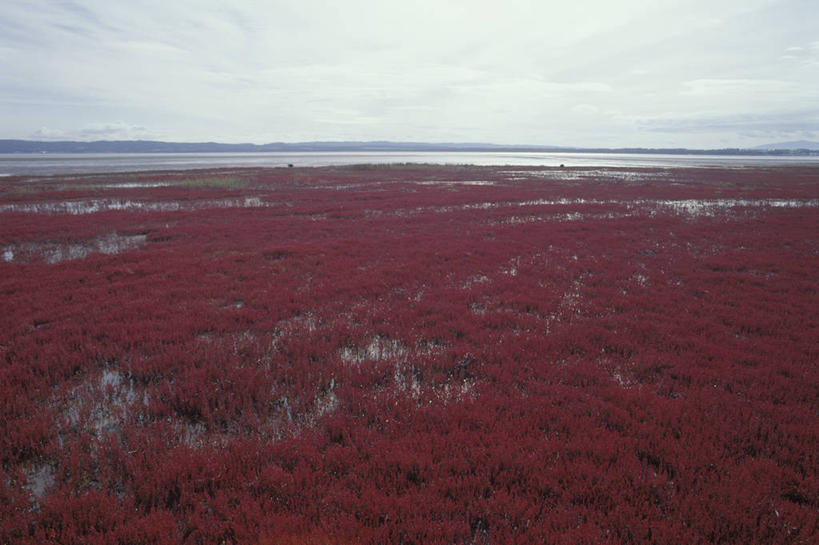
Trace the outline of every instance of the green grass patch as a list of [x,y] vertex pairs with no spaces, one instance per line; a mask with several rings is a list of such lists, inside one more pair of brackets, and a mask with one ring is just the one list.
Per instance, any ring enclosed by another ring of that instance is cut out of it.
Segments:
[[216,188],[238,188],[245,187],[247,180],[238,176],[213,176],[215,177],[195,178],[189,178],[177,181],[171,181],[167,184],[170,186],[195,187]]
[[249,180],[238,176],[211,176],[199,178],[165,179],[155,182],[148,179],[136,181],[128,179],[116,179],[102,183],[98,182],[71,183],[59,182],[48,182],[19,184],[8,188],[0,193],[5,194],[27,194],[47,192],[78,191],[86,191],[90,192],[127,189],[159,187],[221,188],[244,188]]

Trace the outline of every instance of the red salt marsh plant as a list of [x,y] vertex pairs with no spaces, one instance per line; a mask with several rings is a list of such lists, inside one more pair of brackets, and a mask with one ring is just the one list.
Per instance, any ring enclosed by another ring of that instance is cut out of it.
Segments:
[[0,192],[0,459],[0,543],[811,543],[819,523],[819,360],[816,276],[819,263],[819,170],[808,168],[701,170],[560,169],[477,167],[384,167],[147,173],[33,181],[6,178]]

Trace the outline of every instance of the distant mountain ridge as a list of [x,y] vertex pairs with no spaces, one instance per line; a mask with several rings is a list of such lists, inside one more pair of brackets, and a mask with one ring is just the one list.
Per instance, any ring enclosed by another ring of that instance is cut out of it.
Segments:
[[286,143],[279,142],[263,144],[239,143],[235,144],[212,142],[172,142],[141,140],[97,141],[43,141],[0,139],[0,153],[227,153],[262,152],[546,152],[579,153],[586,152],[611,153],[686,154],[709,155],[819,155],[819,143],[803,142],[816,147],[793,148],[782,144],[745,149],[736,148],[714,149],[659,148],[588,148],[530,145],[502,145],[486,143],[434,143],[412,142],[370,141],[365,142],[325,141]]

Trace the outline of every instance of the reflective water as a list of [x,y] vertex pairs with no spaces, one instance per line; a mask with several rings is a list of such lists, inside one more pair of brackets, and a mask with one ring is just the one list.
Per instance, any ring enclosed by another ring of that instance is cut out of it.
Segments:
[[536,166],[624,167],[699,167],[708,166],[731,167],[783,165],[819,165],[819,156],[789,157],[765,156],[747,156],[580,153],[507,152],[277,152],[250,153],[78,154],[0,154],[0,176],[22,175],[76,174],[87,173],[241,167],[284,167],[290,164],[300,167],[310,167],[361,164],[414,163]]

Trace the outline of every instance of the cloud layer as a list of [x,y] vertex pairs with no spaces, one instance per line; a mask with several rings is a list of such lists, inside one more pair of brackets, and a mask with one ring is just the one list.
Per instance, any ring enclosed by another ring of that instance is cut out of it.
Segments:
[[601,146],[710,147],[753,145],[773,140],[816,138],[819,134],[819,7],[814,0],[666,0],[657,2],[580,0],[573,3],[515,0],[504,3],[471,0],[399,2],[352,1],[183,1],[5,0],[0,18],[0,137],[93,139],[142,138],[195,141],[421,140]]

